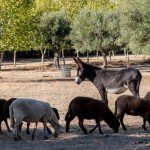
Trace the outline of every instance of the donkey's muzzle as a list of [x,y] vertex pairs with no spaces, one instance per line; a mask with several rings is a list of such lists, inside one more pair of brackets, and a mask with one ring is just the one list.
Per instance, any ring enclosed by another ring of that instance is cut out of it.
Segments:
[[75,83],[79,85],[82,81],[79,77],[76,77],[75,79]]

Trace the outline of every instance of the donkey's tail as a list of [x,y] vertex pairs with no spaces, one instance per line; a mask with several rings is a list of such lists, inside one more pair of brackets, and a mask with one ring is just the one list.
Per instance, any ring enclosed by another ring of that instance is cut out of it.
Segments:
[[14,127],[14,121],[13,112],[13,108],[10,104],[9,110],[10,120],[10,125],[13,129]]

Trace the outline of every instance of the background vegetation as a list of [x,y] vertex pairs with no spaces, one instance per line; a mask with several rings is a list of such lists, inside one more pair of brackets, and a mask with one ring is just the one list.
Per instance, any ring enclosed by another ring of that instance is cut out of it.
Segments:
[[150,0],[117,0],[119,1],[107,0],[62,0],[12,0],[8,1],[4,0],[0,0],[0,41],[1,63],[4,52],[9,51],[14,53],[14,65],[16,62],[16,54],[20,51],[28,51],[37,50],[41,52],[41,61],[43,61],[46,51],[51,51],[59,59],[60,55],[64,60],[64,51],[74,51],[79,57],[79,52],[82,53],[87,54],[87,61],[90,52],[96,52],[104,57],[104,66],[108,65],[106,56],[112,52],[121,51],[123,50],[135,54],[150,54],[150,45],[149,47],[150,39]]

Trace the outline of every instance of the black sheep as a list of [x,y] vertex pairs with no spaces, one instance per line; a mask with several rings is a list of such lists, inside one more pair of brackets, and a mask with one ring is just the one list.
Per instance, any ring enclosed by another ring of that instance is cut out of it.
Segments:
[[99,133],[102,134],[103,134],[102,130],[101,132],[100,121],[104,120],[109,126],[109,127],[113,129],[114,132],[118,132],[118,131],[120,124],[118,120],[105,103],[103,102],[102,101],[87,97],[75,97],[70,103],[68,109],[68,111],[65,117],[66,125],[66,132],[69,132],[69,126],[71,121],[77,116],[79,120],[79,125],[84,133],[86,134],[88,133],[83,124],[84,119],[95,119],[96,123],[96,125],[93,129],[89,131],[89,133],[93,132],[98,126],[99,128]]
[[8,131],[10,132],[11,131],[8,125],[7,119],[5,118],[4,113],[4,106],[6,102],[6,100],[4,99],[0,99],[0,133],[2,133],[1,126],[1,122],[4,121],[6,125]]

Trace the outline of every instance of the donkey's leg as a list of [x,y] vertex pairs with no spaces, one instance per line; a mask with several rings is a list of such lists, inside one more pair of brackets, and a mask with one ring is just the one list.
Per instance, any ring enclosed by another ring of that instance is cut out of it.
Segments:
[[128,87],[131,92],[134,96],[139,97],[139,84],[141,84],[137,81],[133,82],[130,82],[128,85]]
[[69,131],[70,122],[76,117],[73,113],[69,113],[67,117],[65,118],[66,122],[66,132],[70,132]]
[[140,97],[139,91],[141,80],[141,79],[137,81],[136,88],[136,92],[137,94],[136,93],[137,97]]
[[80,127],[84,133],[84,134],[88,134],[88,133],[83,124],[84,120],[85,119],[79,118],[77,119],[79,119],[79,123],[78,123]]
[[101,89],[99,89],[99,92],[101,96],[103,102],[107,104],[108,105],[107,93],[105,88]]

